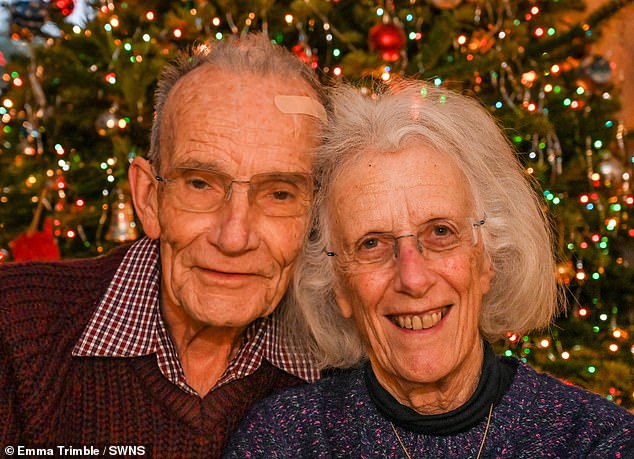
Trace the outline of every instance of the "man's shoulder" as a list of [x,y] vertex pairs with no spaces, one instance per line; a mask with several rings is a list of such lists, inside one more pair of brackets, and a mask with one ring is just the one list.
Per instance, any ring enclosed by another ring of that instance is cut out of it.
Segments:
[[24,338],[28,335],[46,334],[53,328],[69,327],[74,329],[76,323],[84,322],[83,317],[89,318],[97,302],[107,288],[129,247],[116,248],[107,254],[96,258],[79,259],[45,262],[7,263],[0,265],[0,328],[3,338],[7,340]]

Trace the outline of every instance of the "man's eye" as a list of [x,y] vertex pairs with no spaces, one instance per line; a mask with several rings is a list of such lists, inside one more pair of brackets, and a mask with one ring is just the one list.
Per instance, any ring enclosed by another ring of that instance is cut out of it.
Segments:
[[275,201],[276,200],[280,201],[289,200],[293,198],[293,196],[291,192],[287,191],[276,191],[272,193],[272,196]]
[[202,179],[188,179],[186,183],[187,183],[188,186],[197,190],[202,190],[206,189],[210,187],[210,184],[206,181]]

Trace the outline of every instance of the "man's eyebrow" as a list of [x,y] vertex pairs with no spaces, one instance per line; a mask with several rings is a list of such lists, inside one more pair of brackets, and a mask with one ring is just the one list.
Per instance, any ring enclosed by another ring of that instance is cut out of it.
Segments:
[[204,161],[204,162],[197,159],[186,159],[173,164],[171,162],[169,165],[170,168],[179,168],[196,169],[213,172],[224,172],[224,169],[220,165],[215,162]]

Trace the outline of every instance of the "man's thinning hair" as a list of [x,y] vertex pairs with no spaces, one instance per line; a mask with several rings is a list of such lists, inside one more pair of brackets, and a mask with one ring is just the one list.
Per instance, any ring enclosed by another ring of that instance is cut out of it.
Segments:
[[187,52],[183,52],[161,72],[155,93],[154,118],[152,126],[148,159],[153,165],[156,171],[160,171],[160,133],[164,107],[171,91],[178,81],[193,70],[204,65],[210,65],[215,69],[239,75],[248,74],[260,77],[274,77],[285,80],[295,80],[305,81],[314,92],[319,102],[326,106],[326,95],[314,71],[284,47],[275,44],[263,33],[258,34],[247,34],[239,37],[233,36],[221,41],[214,41],[192,46]]

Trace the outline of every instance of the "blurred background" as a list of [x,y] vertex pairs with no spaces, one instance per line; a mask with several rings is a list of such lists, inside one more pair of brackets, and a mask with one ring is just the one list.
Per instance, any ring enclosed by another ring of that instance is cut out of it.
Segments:
[[136,155],[146,155],[152,115],[152,95],[160,68],[190,44],[260,30],[311,66],[324,81],[343,79],[370,87],[373,80],[389,81],[407,74],[475,96],[500,120],[528,173],[535,178],[558,235],[556,251],[561,255],[556,276],[569,293],[570,309],[548,332],[527,336],[510,335],[496,347],[501,354],[516,355],[570,383],[585,387],[634,410],[634,194],[631,187],[634,156],[634,5],[632,0],[377,0],[207,1],[5,0],[0,7],[0,263],[96,256],[116,245],[135,240],[144,232],[135,220],[126,177],[127,165]]

